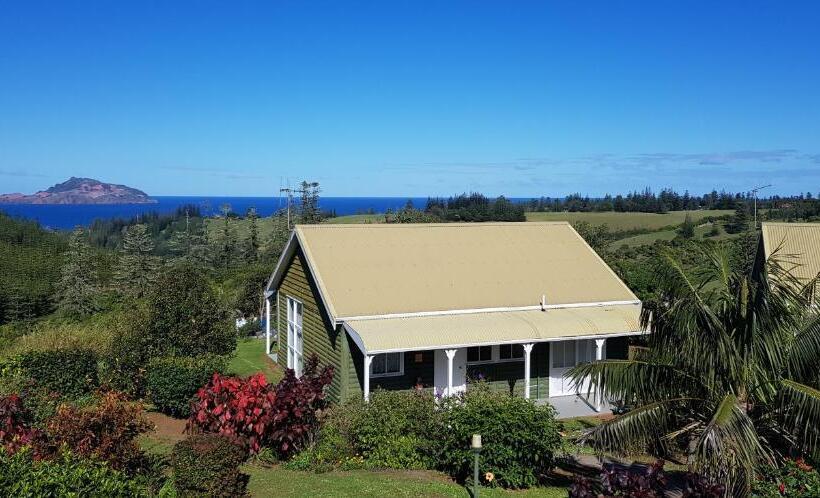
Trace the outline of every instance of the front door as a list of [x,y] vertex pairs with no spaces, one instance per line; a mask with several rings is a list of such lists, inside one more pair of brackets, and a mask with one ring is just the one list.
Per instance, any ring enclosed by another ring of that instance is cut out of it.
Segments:
[[[434,359],[434,373],[435,395],[445,396],[448,384],[448,359],[445,350],[435,350]],[[456,353],[453,359],[453,395],[466,390],[467,352],[467,348],[459,348]]]
[[[570,369],[578,364],[593,361],[595,357],[595,340],[567,340],[567,341],[550,342],[550,397],[572,395],[578,391],[574,388],[572,380],[566,376]],[[589,384],[585,383],[581,386],[580,393],[586,393]]]

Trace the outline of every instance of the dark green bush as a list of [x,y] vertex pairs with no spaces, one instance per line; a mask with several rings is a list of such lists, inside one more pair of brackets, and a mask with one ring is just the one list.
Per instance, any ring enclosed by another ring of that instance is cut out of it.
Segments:
[[175,417],[188,417],[190,413],[190,405],[198,389],[206,385],[215,372],[225,373],[227,366],[227,358],[223,356],[211,355],[202,355],[195,357],[162,357],[151,359],[147,366],[146,379],[146,386],[149,398],[156,406],[159,411]]
[[132,497],[149,496],[146,488],[129,479],[122,473],[112,469],[102,462],[75,457],[69,452],[63,452],[52,460],[35,460],[30,449],[26,448],[11,455],[0,448],[0,495],[22,497],[71,496],[94,497],[102,498],[109,497]]
[[440,468],[462,482],[472,475],[473,455],[469,447],[472,434],[481,434],[483,439],[483,450],[481,454],[481,476],[489,472],[495,476],[490,484],[510,488],[526,488],[538,484],[542,476],[553,467],[555,453],[562,445],[558,424],[554,417],[554,410],[550,405],[537,406],[532,401],[502,393],[495,393],[477,387],[464,394],[446,401],[443,411],[445,419],[443,428],[435,437],[442,445]]
[[97,356],[91,349],[62,349],[38,351],[31,351],[21,354],[18,362],[21,375],[34,381],[38,387],[59,393],[65,397],[72,398],[80,397],[93,391],[99,386],[97,364]]
[[108,361],[115,387],[141,397],[145,392],[145,369],[150,359],[165,356],[197,356],[205,354],[226,355],[235,349],[237,340],[235,328],[227,308],[201,271],[190,266],[180,265],[168,269],[151,288],[144,303],[134,308],[128,318],[128,326],[116,334],[112,342],[111,354]]
[[371,468],[399,468],[410,469],[435,468],[440,449],[441,412],[437,410],[434,398],[430,393],[388,391],[377,391],[372,394],[368,403],[358,400],[354,400],[334,409],[320,435],[319,445],[329,445],[323,439],[329,439],[335,442],[333,450],[324,450],[329,455],[336,455],[337,463],[360,454]]
[[207,496],[228,497],[245,496],[248,476],[240,472],[239,467],[246,460],[248,453],[242,442],[236,438],[210,433],[191,436],[175,445],[171,457],[176,490],[183,496]]

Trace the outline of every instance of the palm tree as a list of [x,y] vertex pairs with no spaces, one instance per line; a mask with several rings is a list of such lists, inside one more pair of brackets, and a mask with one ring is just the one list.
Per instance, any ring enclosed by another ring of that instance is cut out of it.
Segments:
[[820,457],[820,319],[809,304],[815,281],[802,286],[780,262],[776,253],[767,261],[763,270],[750,275],[731,270],[726,253],[716,249],[703,254],[706,264],[698,270],[686,271],[678,259],[667,253],[657,269],[659,292],[643,307],[642,324],[648,331],[648,348],[629,360],[605,360],[576,366],[569,374],[577,385],[589,378],[589,389],[608,399],[627,400],[635,409],[601,425],[587,434],[587,441],[600,451],[624,452],[638,447],[659,456],[684,455],[691,469],[723,484],[734,494],[745,495],[761,465],[770,464],[796,451]]

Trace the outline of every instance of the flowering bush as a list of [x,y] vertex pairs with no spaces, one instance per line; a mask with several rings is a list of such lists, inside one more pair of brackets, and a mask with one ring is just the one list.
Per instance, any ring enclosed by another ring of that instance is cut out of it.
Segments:
[[12,395],[0,397],[0,446],[5,448],[11,454],[15,453],[20,447],[30,444],[40,436],[39,430],[33,428],[29,425],[31,421],[31,414],[26,410],[20,397],[16,394],[10,394]]
[[752,496],[764,498],[796,497],[820,497],[820,473],[801,458],[794,460],[787,460],[782,466],[766,468],[762,473],[761,478],[756,480],[752,492]]
[[196,430],[246,438],[251,452],[256,455],[262,447],[271,446],[282,456],[286,457],[302,448],[313,436],[318,426],[319,416],[325,405],[324,388],[332,381],[333,369],[329,366],[318,373],[318,360],[314,355],[306,362],[303,376],[297,379],[291,369],[277,386],[270,385],[261,373],[244,379],[214,374],[211,381],[198,391],[187,426],[189,432]]

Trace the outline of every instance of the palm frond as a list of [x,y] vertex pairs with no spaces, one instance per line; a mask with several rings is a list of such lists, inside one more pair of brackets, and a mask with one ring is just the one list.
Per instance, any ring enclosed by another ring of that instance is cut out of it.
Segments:
[[820,390],[786,378],[782,383],[780,410],[783,427],[792,434],[794,440],[801,450],[816,456],[820,456]]
[[738,398],[733,394],[727,394],[716,407],[713,416],[695,444],[691,457],[693,469],[719,482],[727,483],[727,488],[739,491],[749,488],[761,459],[768,460],[768,454],[758,437],[755,425],[746,412],[739,404]]
[[700,401],[694,398],[674,398],[643,405],[593,428],[584,436],[583,440],[597,450],[602,451],[624,452],[639,446],[644,447],[654,442],[662,443],[670,438],[670,434],[677,431],[678,414],[682,408],[685,412],[688,404]]
[[820,374],[818,362],[820,359],[820,316],[815,316],[810,318],[804,327],[797,333],[791,346],[788,364],[789,378],[808,383],[816,383],[820,378]]
[[644,403],[699,393],[699,381],[671,365],[634,360],[622,360],[610,359],[581,364],[572,368],[567,375],[572,381],[573,389],[580,393],[584,390],[584,385],[588,384],[586,395],[594,392],[606,399],[614,399]]

